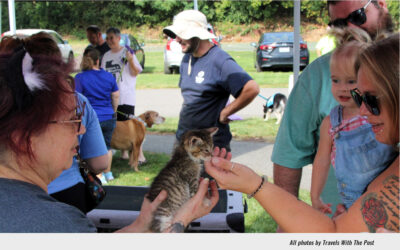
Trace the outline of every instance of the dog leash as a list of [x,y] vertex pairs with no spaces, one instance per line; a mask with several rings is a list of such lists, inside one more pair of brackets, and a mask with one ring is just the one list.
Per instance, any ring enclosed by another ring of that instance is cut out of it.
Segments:
[[270,98],[271,97],[267,98],[260,94],[257,95],[267,101],[269,101]]
[[126,118],[129,119],[135,119],[142,123],[143,123],[144,126],[147,127],[147,123],[140,118],[140,117],[132,115],[129,115],[120,111],[117,110],[116,112],[120,114]]

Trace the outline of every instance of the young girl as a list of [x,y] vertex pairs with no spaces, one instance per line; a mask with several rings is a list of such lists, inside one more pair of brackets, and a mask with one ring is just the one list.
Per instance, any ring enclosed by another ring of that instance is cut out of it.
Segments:
[[335,169],[338,191],[347,210],[364,192],[369,183],[386,168],[396,155],[394,150],[391,146],[377,142],[371,127],[365,117],[359,115],[359,109],[352,97],[350,91],[356,87],[355,61],[362,48],[371,41],[366,32],[357,28],[348,28],[346,29],[333,31],[337,38],[338,45],[332,54],[330,65],[332,85],[331,89],[335,100],[340,104],[331,110],[330,115],[326,116],[321,124],[318,150],[313,164],[311,194],[312,206],[324,213],[332,213],[331,204],[326,204],[321,200],[320,196],[327,179],[329,168],[331,164]]

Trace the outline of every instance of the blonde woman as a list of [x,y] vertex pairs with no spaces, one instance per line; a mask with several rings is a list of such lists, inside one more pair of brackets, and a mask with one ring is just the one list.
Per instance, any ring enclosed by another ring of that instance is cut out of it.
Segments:
[[[267,181],[265,177],[261,177],[249,168],[241,164],[230,162],[231,154],[217,148],[211,161],[205,163],[206,171],[216,179],[221,188],[239,191],[254,197],[282,228],[286,232],[316,232],[320,233],[343,232],[380,232],[382,228],[399,233],[399,156],[368,185],[365,192],[344,212],[334,220],[303,202],[281,188]],[[366,116],[378,141],[398,148],[399,140],[399,32],[388,38],[377,42],[369,47],[360,55],[356,64],[357,80],[357,90],[353,90],[356,103],[360,106],[360,114]]]
[[119,98],[119,90],[115,79],[111,73],[107,72],[99,67],[100,55],[99,51],[95,49],[86,49],[82,61],[81,66],[82,72],[76,75],[75,79],[76,85],[76,90],[86,96],[94,109],[98,117],[108,152],[109,161],[108,163],[108,167],[100,178],[103,183],[105,183],[114,179],[111,170],[112,159],[111,142],[112,134],[116,125],[116,119],[115,114],[118,106]]

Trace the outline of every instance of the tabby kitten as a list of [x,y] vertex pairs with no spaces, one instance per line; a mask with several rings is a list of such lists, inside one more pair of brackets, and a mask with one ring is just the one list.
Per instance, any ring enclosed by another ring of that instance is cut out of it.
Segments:
[[190,130],[184,133],[174,150],[171,159],[160,172],[153,182],[148,193],[148,197],[152,202],[162,190],[166,190],[168,194],[167,198],[160,205],[154,213],[152,222],[150,228],[151,232],[162,232],[169,227],[175,214],[183,204],[196,194],[198,189],[200,176],[202,167],[202,161],[208,159],[212,156],[213,146],[212,136],[218,131],[217,126],[212,128],[197,130]]

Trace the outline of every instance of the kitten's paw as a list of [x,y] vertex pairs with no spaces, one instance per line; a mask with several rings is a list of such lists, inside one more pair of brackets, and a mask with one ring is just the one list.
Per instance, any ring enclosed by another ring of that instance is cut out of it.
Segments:
[[203,205],[207,207],[210,207],[212,204],[211,200],[207,198],[204,198],[203,201]]

